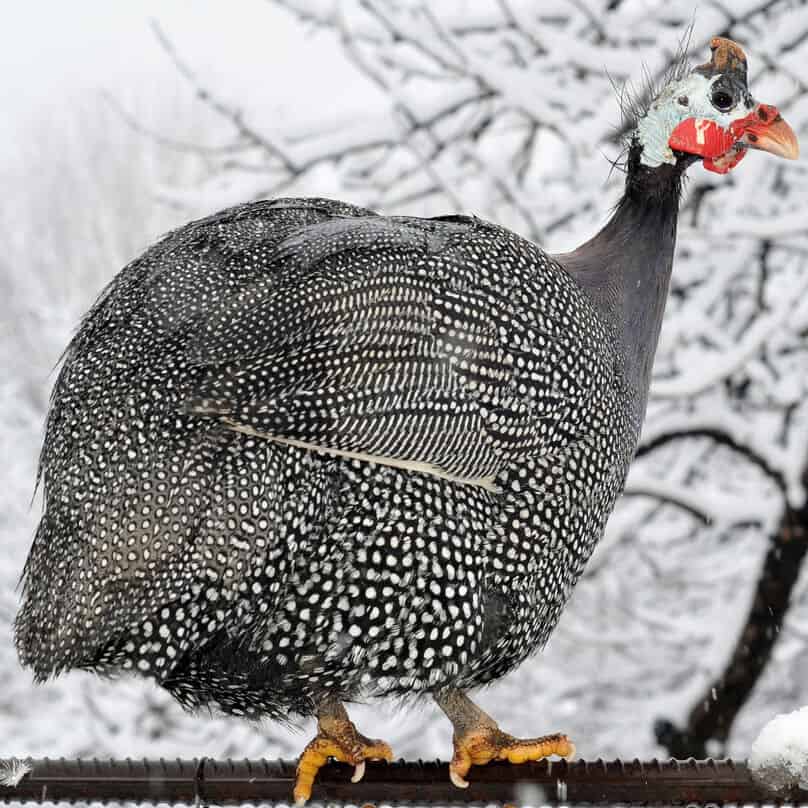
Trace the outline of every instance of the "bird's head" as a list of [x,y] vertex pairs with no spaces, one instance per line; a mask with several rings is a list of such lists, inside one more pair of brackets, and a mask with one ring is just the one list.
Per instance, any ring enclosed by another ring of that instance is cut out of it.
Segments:
[[776,107],[756,102],[748,89],[746,55],[734,41],[716,36],[711,42],[711,60],[685,75],[673,78],[655,98],[638,122],[633,141],[641,147],[640,164],[653,168],[664,164],[690,163],[699,158],[708,170],[723,174],[734,168],[750,148],[763,150],[788,159],[796,159],[799,151],[797,139],[791,128],[781,117]]

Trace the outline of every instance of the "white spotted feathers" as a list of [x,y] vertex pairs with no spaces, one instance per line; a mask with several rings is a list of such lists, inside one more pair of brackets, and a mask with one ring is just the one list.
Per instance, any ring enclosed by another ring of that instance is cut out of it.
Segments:
[[95,304],[69,348],[56,386],[41,461],[45,509],[25,571],[24,602],[16,626],[20,657],[42,678],[68,668],[129,670],[153,677],[187,706],[205,705],[233,714],[282,718],[309,713],[318,696],[401,695],[486,683],[513,668],[546,640],[603,529],[618,494],[637,438],[615,338],[570,275],[536,246],[493,224],[470,218],[387,218],[337,202],[311,199],[262,202],[233,208],[172,233],[123,270]]

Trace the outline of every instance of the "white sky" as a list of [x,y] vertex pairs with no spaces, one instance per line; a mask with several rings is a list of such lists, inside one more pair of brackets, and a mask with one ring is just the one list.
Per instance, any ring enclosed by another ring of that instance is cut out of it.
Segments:
[[268,0],[238,0],[234,3],[209,0],[102,0],[28,0],[5,11],[0,36],[0,103],[7,114],[0,118],[0,147],[4,152],[9,138],[22,137],[20,124],[53,112],[57,123],[62,99],[78,99],[106,90],[132,97],[155,97],[175,90],[182,83],[149,27],[150,19],[157,19],[182,54],[213,88],[259,114],[295,114],[306,118],[306,107],[326,97],[343,116],[357,110],[357,87],[366,83],[346,62],[337,43],[326,34],[305,30],[291,15]]

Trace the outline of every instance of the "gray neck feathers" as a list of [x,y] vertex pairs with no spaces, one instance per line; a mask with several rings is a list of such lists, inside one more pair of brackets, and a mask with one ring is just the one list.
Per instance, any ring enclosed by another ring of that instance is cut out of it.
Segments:
[[573,252],[554,257],[573,277],[583,289],[614,335],[620,355],[638,429],[644,416],[653,362],[669,287],[675,244],[680,184],[683,166],[664,165],[654,169],[643,167],[630,157],[626,191],[611,219],[598,234]]

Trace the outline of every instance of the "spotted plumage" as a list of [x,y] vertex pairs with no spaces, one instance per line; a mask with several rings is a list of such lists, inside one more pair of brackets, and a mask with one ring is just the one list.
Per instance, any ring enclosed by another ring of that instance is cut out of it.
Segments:
[[474,218],[392,219],[325,199],[269,201],[242,206],[181,228],[125,269],[96,303],[68,351],[55,393],[42,460],[47,506],[27,569],[28,591],[18,630],[23,657],[42,676],[63,668],[134,668],[157,678],[186,704],[208,703],[232,713],[307,713],[319,689],[348,697],[431,690],[448,684],[479,685],[511,669],[546,640],[618,494],[639,424],[620,404],[626,394],[612,337],[566,271],[534,245],[501,228]]

